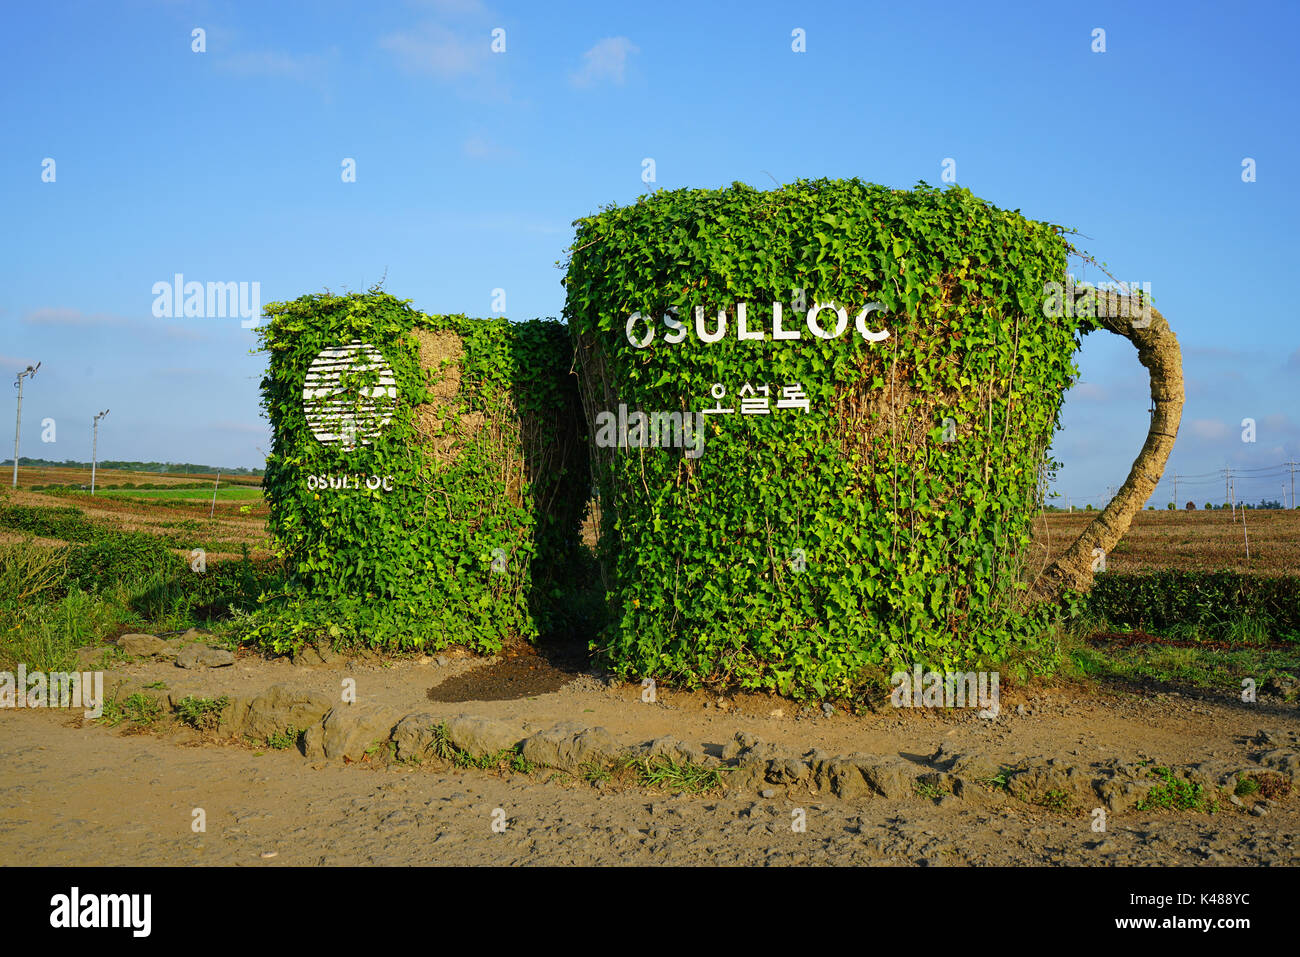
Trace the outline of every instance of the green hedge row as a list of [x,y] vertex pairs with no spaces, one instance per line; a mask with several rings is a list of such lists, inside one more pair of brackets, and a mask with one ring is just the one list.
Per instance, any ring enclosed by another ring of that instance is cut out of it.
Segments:
[[1300,640],[1300,576],[1272,577],[1225,571],[1211,573],[1173,570],[1148,573],[1098,575],[1094,586],[1082,600],[1082,609],[1094,618],[1114,626],[1139,628],[1153,633],[1191,627],[1207,637],[1220,640],[1228,638],[1243,621],[1252,621],[1278,640]]

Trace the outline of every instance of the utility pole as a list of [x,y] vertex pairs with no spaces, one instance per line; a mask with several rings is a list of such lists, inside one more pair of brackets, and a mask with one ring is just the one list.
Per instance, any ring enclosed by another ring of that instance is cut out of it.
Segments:
[[210,518],[212,518],[214,513],[218,486],[221,472],[218,470],[214,485],[214,489],[212,503],[210,509]]
[[95,488],[95,479],[97,460],[97,432],[99,420],[106,416],[110,410],[106,409],[94,416],[93,423],[92,456],[92,477],[90,493],[93,496]]
[[1173,495],[1175,510],[1179,509],[1177,488],[1178,484],[1178,476],[1175,470],[1172,477],[1173,479]]
[[16,488],[18,483],[18,467],[21,420],[22,390],[24,377],[34,376],[41,363],[37,362],[35,366],[30,365],[17,375],[15,386],[18,390],[13,471],[12,487]]
[[1295,461],[1290,461],[1286,463],[1290,469],[1291,489],[1291,505],[1292,509],[1296,509],[1295,477],[1295,473],[1297,464]]

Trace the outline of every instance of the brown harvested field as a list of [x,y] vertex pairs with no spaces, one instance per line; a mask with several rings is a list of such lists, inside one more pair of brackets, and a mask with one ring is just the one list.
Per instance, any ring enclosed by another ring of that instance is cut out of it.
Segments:
[[[141,484],[178,485],[200,482],[212,483],[216,476],[210,474],[169,472],[145,472],[97,468],[95,474],[96,488],[118,486],[128,483]],[[24,466],[20,464],[18,478],[18,488],[28,488],[39,485],[89,485],[91,480],[91,469],[56,467]],[[246,475],[221,476],[221,485],[260,485],[260,477]],[[12,462],[0,474],[6,487],[12,482]]]
[[[1300,574],[1300,510],[1252,510],[1244,514],[1251,556],[1247,562],[1240,509],[1235,520],[1230,511],[1150,511],[1139,512],[1122,541],[1107,558],[1107,571],[1124,573],[1171,569],[1210,571],[1226,569],[1259,574]],[[165,536],[174,534],[176,524],[196,521],[207,539],[221,543],[222,551],[208,554],[211,559],[237,553],[240,543],[247,544],[257,557],[269,555],[270,542],[264,525],[268,512],[264,501],[217,501],[213,519],[208,518],[210,504],[196,490],[197,500],[151,500],[80,494],[53,495],[25,490],[22,486],[45,484],[81,484],[82,469],[20,468],[20,489],[10,493],[10,502],[43,507],[76,506],[92,521],[114,527]],[[1067,548],[1098,512],[1044,512],[1034,523],[1034,544],[1028,571],[1031,576]],[[96,488],[119,488],[127,482],[175,485],[212,480],[214,476],[98,470]],[[596,517],[589,516],[583,527],[583,541],[595,546]],[[21,539],[23,534],[0,528],[0,544]],[[245,476],[230,479],[247,487],[258,485],[258,478]]]
[[[240,544],[248,544],[252,558],[270,557],[270,543],[265,524],[268,510],[261,498],[231,501],[217,500],[213,509],[205,491],[195,489],[196,499],[149,499],[143,490],[140,498],[108,496],[80,491],[57,494],[30,490],[31,485],[89,485],[90,470],[20,466],[18,490],[4,489],[9,502],[18,505],[46,508],[76,507],[94,524],[125,531],[138,531],[166,538],[194,534],[208,546],[208,561],[239,556]],[[180,473],[158,473],[98,469],[96,473],[96,490],[122,489],[126,483],[175,486],[203,482],[210,485],[216,477],[212,475]],[[260,479],[254,476],[234,476],[221,479],[220,486],[259,487]],[[0,544],[22,541],[29,536],[20,531],[0,527]],[[37,543],[49,545],[63,544],[59,539],[39,537]]]
[[[1245,534],[1240,509],[1234,522],[1231,511],[1164,511],[1141,511],[1119,544],[1106,559],[1108,572],[1143,572],[1164,569],[1204,571],[1229,570],[1271,575],[1300,575],[1300,510],[1252,510],[1245,512]],[[1067,548],[1098,513],[1078,511],[1071,513],[1044,513],[1035,523],[1034,557],[1030,564],[1031,573]],[[1250,559],[1246,558],[1245,535],[1249,535]]]

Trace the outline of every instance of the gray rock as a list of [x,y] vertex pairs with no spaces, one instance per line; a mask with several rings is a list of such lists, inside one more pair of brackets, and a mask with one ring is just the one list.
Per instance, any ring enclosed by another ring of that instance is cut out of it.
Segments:
[[731,742],[724,746],[722,757],[724,761],[733,761],[740,767],[758,767],[761,771],[761,776],[765,777],[774,764],[778,765],[793,757],[790,753],[774,744],[766,742],[754,735],[747,732],[737,732]]
[[141,657],[151,657],[164,654],[168,651],[168,645],[163,640],[152,635],[132,633],[121,636],[117,642],[118,647],[129,655]]
[[1300,680],[1292,676],[1283,674],[1270,678],[1263,686],[1262,690],[1269,693],[1279,695],[1288,701],[1300,694]]
[[453,745],[475,757],[485,757],[515,746],[523,736],[518,728],[492,719],[467,715],[458,715],[447,722],[448,739]]
[[736,760],[743,751],[757,747],[761,744],[761,739],[750,733],[741,731],[735,733],[732,740],[723,747],[722,757],[724,761]]
[[256,741],[263,741],[272,734],[305,730],[319,723],[334,703],[326,695],[293,688],[283,684],[276,684],[251,699],[236,699],[223,716],[219,731],[248,736]]
[[533,764],[573,772],[585,764],[593,763],[600,764],[615,760],[622,750],[605,728],[588,728],[572,722],[561,722],[548,731],[541,732],[528,738],[523,742],[522,753],[525,759]]
[[294,666],[306,666],[319,665],[324,663],[323,656],[318,652],[317,648],[311,645],[306,645],[294,651],[291,656],[291,661]]
[[891,800],[913,797],[916,777],[916,767],[905,759],[885,757],[857,757],[856,762],[865,781],[876,794]]
[[768,788],[761,791],[761,796],[766,799],[770,799],[775,797],[776,793],[775,789]]
[[966,754],[959,754],[946,768],[955,778],[959,778],[968,784],[985,786],[997,776],[1000,770],[998,764],[981,754],[973,752]]
[[858,764],[847,758],[836,758],[827,763],[826,772],[832,790],[840,799],[851,800],[867,796],[872,792]]
[[823,714],[828,717],[834,715],[835,711],[834,707],[830,704],[826,702],[822,702],[821,709]]
[[1077,805],[1091,800],[1098,794],[1093,785],[1093,774],[1055,758],[1028,760],[1025,765],[1008,773],[1007,780],[1007,790],[1016,798],[1027,803],[1038,804],[1050,795],[1053,800],[1064,799]]
[[809,775],[810,769],[808,765],[799,759],[788,757],[775,759],[770,762],[768,768],[767,779],[775,783],[788,784],[799,782]]
[[1259,763],[1266,768],[1271,768],[1289,776],[1294,781],[1300,781],[1300,751],[1289,748],[1279,748],[1267,752],[1259,756]]
[[182,668],[191,669],[209,667],[219,667],[232,665],[235,660],[233,653],[224,649],[213,648],[200,644],[191,644],[181,650],[176,659],[176,665]]
[[409,715],[403,718],[392,731],[392,739],[396,747],[396,757],[400,760],[423,760],[432,756],[435,739],[434,729],[440,722],[434,715],[423,713]]
[[715,766],[720,763],[716,758],[705,753],[700,745],[679,740],[670,736],[662,736],[636,749],[638,756],[651,757],[663,756],[677,764],[691,764],[709,767]]
[[765,782],[765,764],[748,764],[729,769],[723,779],[726,787],[731,791],[746,792],[756,789]]
[[355,761],[361,759],[369,748],[388,739],[396,721],[396,716],[387,709],[367,709],[352,705],[337,705],[317,724],[308,729],[304,737],[304,753],[309,758],[321,757],[332,758],[345,757]]

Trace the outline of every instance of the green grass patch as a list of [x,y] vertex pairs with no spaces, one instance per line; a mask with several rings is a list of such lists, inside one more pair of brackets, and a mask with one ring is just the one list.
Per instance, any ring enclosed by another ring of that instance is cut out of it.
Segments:
[[[103,496],[108,498],[147,501],[212,501],[213,493],[211,486],[205,488],[126,489],[118,488],[96,489],[95,497]],[[221,487],[216,490],[216,501],[260,502],[262,498],[261,488],[233,487]],[[89,492],[76,494],[89,497]]]
[[1161,781],[1136,806],[1137,811],[1158,810],[1171,810],[1215,813],[1218,809],[1218,803],[1207,795],[1203,787],[1198,783],[1179,778],[1167,767],[1157,766],[1149,769],[1149,773]]
[[104,704],[103,714],[97,720],[109,727],[116,727],[125,722],[144,728],[150,727],[164,715],[165,707],[153,698],[140,692],[136,692],[119,701],[116,695]]
[[286,750],[297,746],[304,732],[300,729],[291,728],[283,731],[276,731],[266,736],[265,743],[268,747],[274,750]]
[[723,769],[706,767],[688,762],[678,762],[668,756],[662,755],[652,758],[627,758],[615,765],[615,769],[631,772],[639,785],[679,793],[701,794],[721,789],[723,782]]
[[197,730],[214,730],[219,722],[221,713],[231,704],[229,698],[223,695],[215,699],[191,696],[187,696],[180,701],[177,708],[177,716],[181,722]]
[[1062,647],[1066,673],[1080,678],[1174,685],[1208,692],[1240,694],[1243,679],[1250,678],[1260,687],[1271,678],[1300,675],[1300,645],[1281,647],[1263,647],[1253,644],[1230,648],[1164,645],[1157,643],[1141,643],[1124,646],[1119,642],[1092,643],[1087,638],[1098,627],[1090,623],[1063,637]]

